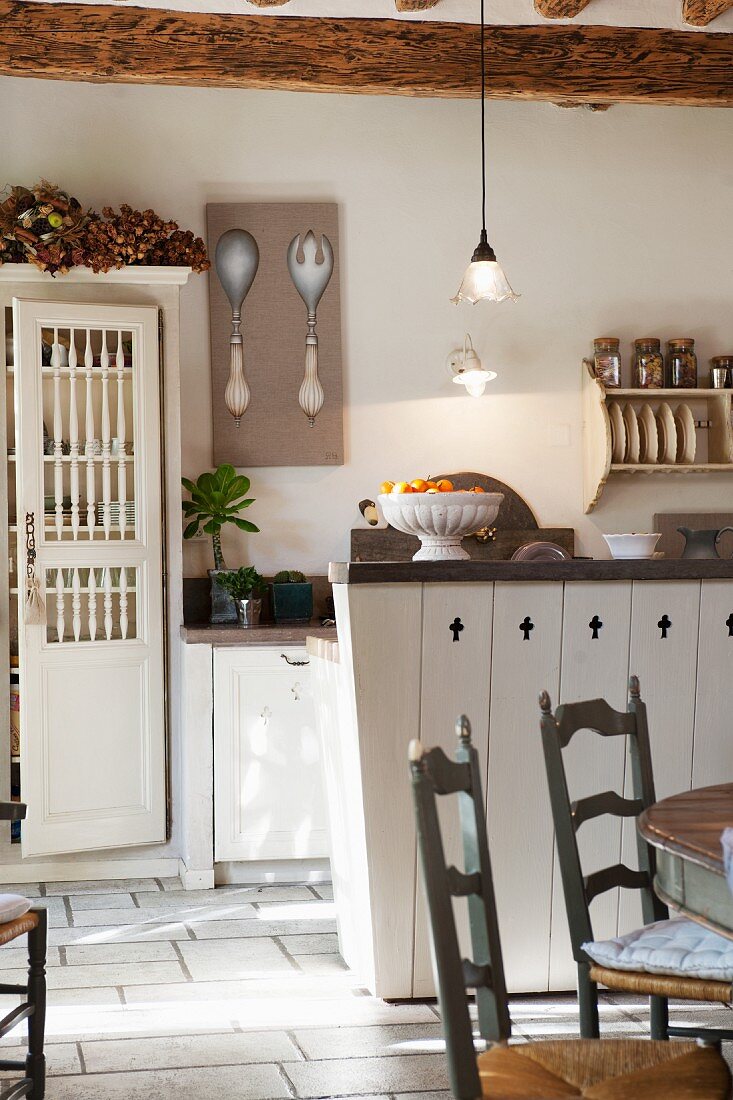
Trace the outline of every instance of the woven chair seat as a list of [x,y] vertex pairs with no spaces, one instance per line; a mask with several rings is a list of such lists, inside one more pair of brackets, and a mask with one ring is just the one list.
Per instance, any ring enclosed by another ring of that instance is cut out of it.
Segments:
[[726,1100],[730,1097],[731,1079],[726,1063],[716,1049],[687,1042],[655,1042],[644,1040],[563,1040],[494,1047],[477,1058],[483,1096],[488,1100],[567,1100],[578,1097],[590,1100]]
[[0,946],[6,944],[36,928],[39,922],[37,914],[33,912],[29,912],[19,918],[0,924]]
[[594,965],[590,969],[590,980],[611,989],[645,995],[656,995],[681,999],[730,1003],[733,998],[733,991],[730,983],[698,978],[687,978],[680,975],[655,974],[641,971],[626,971]]

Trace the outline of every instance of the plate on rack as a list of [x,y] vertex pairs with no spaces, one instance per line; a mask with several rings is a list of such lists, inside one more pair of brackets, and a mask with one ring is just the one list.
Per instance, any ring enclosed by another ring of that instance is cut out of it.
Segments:
[[627,403],[624,407],[623,412],[623,421],[626,434],[626,449],[625,462],[629,464],[638,464],[640,456],[640,439],[638,422],[636,414],[631,404]]
[[639,415],[639,428],[643,441],[640,458],[641,464],[654,464],[658,463],[659,440],[656,420],[650,405],[645,403]]
[[609,402],[609,416],[611,425],[612,447],[612,462],[618,464],[624,462],[626,447],[626,436],[623,418],[620,405],[616,402]]
[[512,554],[511,561],[526,561],[545,562],[563,560],[570,560],[572,556],[568,551],[555,543],[544,541],[528,542],[520,547]]
[[656,418],[659,437],[659,463],[667,465],[676,463],[677,449],[677,431],[673,414],[669,405],[664,401],[659,407]]
[[696,436],[694,419],[688,404],[679,404],[675,410],[674,415],[677,437],[676,462],[683,464],[693,464],[695,459],[697,441]]

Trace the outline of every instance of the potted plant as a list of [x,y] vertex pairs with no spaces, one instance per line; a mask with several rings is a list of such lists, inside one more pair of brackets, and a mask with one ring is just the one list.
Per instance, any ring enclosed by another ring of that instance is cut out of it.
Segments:
[[306,576],[302,572],[285,570],[277,573],[272,583],[274,616],[277,623],[296,623],[309,622],[313,613],[313,597],[312,584],[306,581]]
[[227,569],[222,553],[221,532],[223,527],[230,524],[245,532],[258,532],[259,528],[249,521],[241,518],[240,513],[255,501],[246,496],[250,488],[250,479],[243,475],[237,475],[235,470],[230,464],[223,464],[214,471],[201,474],[195,482],[182,477],[182,485],[190,493],[191,499],[182,501],[183,514],[190,521],[183,531],[184,539],[192,539],[202,530],[212,538],[214,569],[209,571],[211,582],[211,609],[210,622],[215,623],[237,622],[237,612],[233,599],[218,583],[219,578]]
[[240,626],[248,628],[259,624],[261,609],[261,597],[266,588],[263,578],[253,566],[244,566],[236,570],[222,572],[218,575],[217,583],[234,601]]

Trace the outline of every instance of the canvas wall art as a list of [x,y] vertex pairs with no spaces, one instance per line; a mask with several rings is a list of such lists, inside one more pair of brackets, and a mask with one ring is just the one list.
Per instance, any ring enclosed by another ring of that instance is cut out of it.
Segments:
[[[334,203],[243,203],[207,205],[207,242],[212,265],[209,275],[214,464],[229,462],[238,467],[290,465],[338,465],[344,462],[338,206]],[[246,265],[258,254],[254,279],[237,280],[237,249]],[[233,314],[238,296],[247,283],[240,321]],[[221,276],[216,269],[217,246],[226,233],[219,252]],[[240,351],[243,363],[243,381],[237,365]],[[241,349],[232,337],[241,333]]]

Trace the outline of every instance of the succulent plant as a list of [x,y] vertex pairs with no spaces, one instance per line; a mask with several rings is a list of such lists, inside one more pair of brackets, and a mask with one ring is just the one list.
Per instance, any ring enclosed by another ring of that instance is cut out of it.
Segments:
[[284,584],[305,583],[307,579],[303,572],[295,570],[282,570],[276,574],[273,580],[273,584]]

